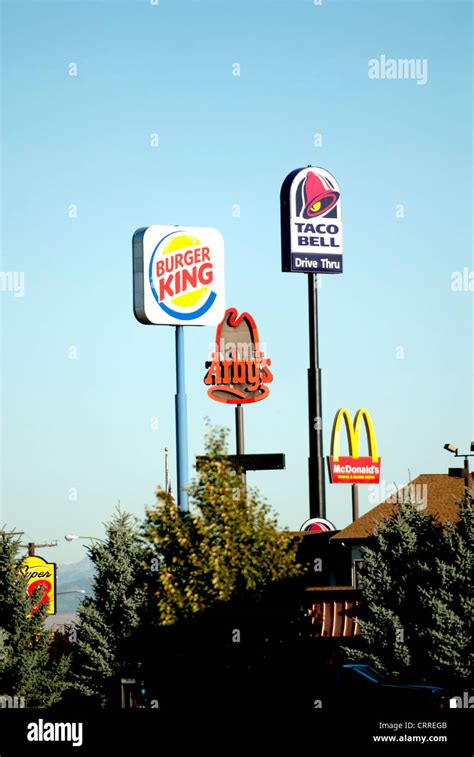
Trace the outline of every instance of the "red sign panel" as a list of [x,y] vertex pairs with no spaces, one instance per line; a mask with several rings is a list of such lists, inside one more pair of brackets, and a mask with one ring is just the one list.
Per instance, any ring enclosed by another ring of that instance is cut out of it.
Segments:
[[380,479],[381,460],[380,456],[375,463],[371,457],[361,457],[339,456],[336,462],[333,456],[328,458],[330,479],[332,483],[357,484],[355,483],[368,484],[372,484],[379,483]]

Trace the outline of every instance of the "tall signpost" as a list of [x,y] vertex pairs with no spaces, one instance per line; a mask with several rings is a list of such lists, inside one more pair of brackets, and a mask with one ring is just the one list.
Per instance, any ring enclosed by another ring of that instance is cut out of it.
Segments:
[[185,386],[184,353],[184,326],[218,325],[224,315],[224,248],[222,235],[214,228],[163,226],[154,225],[137,229],[132,242],[133,254],[134,314],[140,323],[148,325],[166,325],[175,327],[176,369],[176,385],[175,406],[177,461],[177,499],[180,510],[188,510],[187,496],[184,488],[188,482],[187,406]]
[[177,457],[177,482],[178,502],[180,509],[188,510],[187,500],[187,496],[183,488],[188,483],[188,448],[187,441],[188,437],[187,424],[187,402],[185,386],[184,330],[183,325],[177,325],[175,329],[175,353],[176,375],[175,414]]
[[283,182],[280,198],[281,215],[282,271],[287,272],[305,273],[308,277],[309,352],[310,364],[308,372],[309,483],[310,517],[325,518],[326,510],[323,440],[321,376],[319,362],[318,321],[318,274],[339,274],[343,272],[342,255],[342,224],[339,186],[333,176],[323,168],[309,166],[291,172]]

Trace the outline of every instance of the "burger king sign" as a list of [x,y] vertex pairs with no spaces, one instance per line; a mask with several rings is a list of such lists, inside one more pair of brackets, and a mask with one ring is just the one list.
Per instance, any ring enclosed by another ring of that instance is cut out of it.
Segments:
[[222,319],[225,311],[224,296],[224,248],[222,235],[214,228],[163,226],[155,225],[138,229],[133,236],[134,310],[135,316],[141,323],[159,325],[217,325]]

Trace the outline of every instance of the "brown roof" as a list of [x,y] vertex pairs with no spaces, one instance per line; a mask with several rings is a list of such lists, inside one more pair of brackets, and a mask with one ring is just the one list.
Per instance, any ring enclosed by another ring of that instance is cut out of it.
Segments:
[[446,474],[422,474],[416,478],[389,498],[373,508],[333,536],[331,540],[363,539],[373,535],[378,523],[390,517],[397,509],[397,503],[404,499],[408,499],[411,493],[411,500],[416,504],[427,514],[435,516],[443,523],[456,523],[459,519],[459,509],[457,503],[462,499],[464,492],[464,479],[451,477]]

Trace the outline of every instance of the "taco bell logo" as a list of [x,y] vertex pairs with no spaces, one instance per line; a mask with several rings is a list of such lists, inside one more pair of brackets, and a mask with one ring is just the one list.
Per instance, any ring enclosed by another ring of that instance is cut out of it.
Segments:
[[335,205],[340,196],[339,192],[335,190],[335,182],[326,177],[311,170],[309,170],[296,187],[296,215],[305,219],[309,219],[321,216],[327,216],[329,212]]
[[342,273],[342,227],[340,190],[336,179],[325,169],[310,166],[293,172],[284,180],[281,192],[282,264],[282,271],[309,273]]
[[137,318],[141,323],[171,325],[215,325],[223,317],[224,305],[223,241],[219,231],[211,228],[185,228],[161,226],[152,226],[136,231],[133,240],[134,266],[134,310]]

